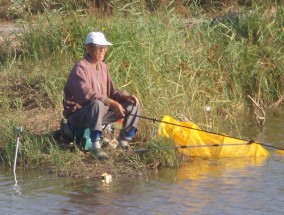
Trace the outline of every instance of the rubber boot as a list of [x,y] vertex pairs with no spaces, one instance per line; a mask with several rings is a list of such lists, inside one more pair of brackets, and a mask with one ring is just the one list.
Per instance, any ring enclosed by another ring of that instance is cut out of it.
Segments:
[[129,149],[129,145],[127,140],[119,140],[119,142],[116,148],[121,149],[128,150]]
[[109,158],[107,154],[101,149],[100,142],[98,141],[94,141],[96,142],[93,142],[92,146],[91,155],[95,158],[99,160],[107,160]]

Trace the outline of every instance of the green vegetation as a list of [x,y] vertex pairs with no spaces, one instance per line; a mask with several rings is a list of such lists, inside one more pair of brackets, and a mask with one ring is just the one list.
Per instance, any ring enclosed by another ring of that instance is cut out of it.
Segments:
[[[56,170],[72,176],[75,171],[86,168],[86,163],[93,163],[92,159],[88,159],[77,151],[63,150],[57,146],[51,134],[59,125],[63,87],[67,76],[73,64],[83,56],[84,52],[83,42],[86,34],[91,31],[102,31],[114,45],[109,50],[106,60],[117,87],[138,95],[142,103],[143,115],[159,118],[167,114],[179,118],[187,118],[201,125],[205,125],[211,129],[218,129],[225,115],[234,121],[234,113],[239,109],[250,107],[249,95],[268,106],[282,100],[284,90],[284,9],[278,1],[258,4],[246,0],[240,5],[224,1],[238,13],[227,12],[229,7],[215,1],[168,1],[135,1],[127,3],[111,1],[112,16],[104,16],[100,13],[95,15],[90,9],[90,1],[60,1],[46,1],[40,5],[35,6],[37,1],[30,1],[29,7],[17,6],[27,12],[9,16],[22,18],[17,25],[18,30],[11,35],[1,37],[0,56],[1,69],[0,76],[0,113],[6,118],[2,120],[1,131],[2,160],[11,165],[13,161],[15,140],[14,129],[17,125],[24,125],[25,134],[21,144],[19,161],[22,165],[35,166],[48,164]],[[173,144],[154,136],[157,125],[142,120],[137,141],[149,148],[150,152],[141,156],[124,154],[125,162],[139,169],[150,164],[157,166],[176,166],[182,160],[174,150],[158,150],[162,144]],[[21,1],[7,1],[7,6]],[[206,111],[206,107],[211,107],[211,111]],[[47,121],[45,113],[50,113]],[[36,17],[28,15],[38,13]],[[211,22],[212,17],[218,17]],[[4,17],[2,10],[0,16]]]

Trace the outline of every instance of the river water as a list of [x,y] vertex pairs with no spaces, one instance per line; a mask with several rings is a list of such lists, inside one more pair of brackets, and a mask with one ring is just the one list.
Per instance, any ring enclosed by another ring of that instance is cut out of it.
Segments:
[[[62,214],[147,214],[151,215],[170,214],[204,214],[208,215],[223,214],[244,214],[253,215],[270,214],[274,215],[284,214],[284,155],[275,150],[267,148],[271,155],[267,158],[215,159],[195,159],[179,168],[167,168],[156,171],[147,178],[139,178],[123,177],[115,178],[109,183],[90,180],[82,181],[71,178],[61,178],[50,174],[44,170],[23,171],[17,170],[16,182],[12,170],[2,168],[0,172],[0,215]],[[252,138],[258,137],[260,141],[279,147],[284,147],[284,111],[269,111],[263,133],[258,132],[256,128],[249,124],[243,126],[240,132]]]

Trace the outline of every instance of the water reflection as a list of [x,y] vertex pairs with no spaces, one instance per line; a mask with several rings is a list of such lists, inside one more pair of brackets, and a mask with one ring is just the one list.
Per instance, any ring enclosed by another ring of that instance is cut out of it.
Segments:
[[262,166],[267,158],[268,157],[246,157],[244,158],[235,158],[213,159],[207,159],[195,158],[189,163],[188,163],[177,169],[176,176],[178,180],[182,180],[186,179],[191,180],[196,180],[201,179],[207,177],[223,177],[226,172],[231,171],[235,171],[243,169],[254,166]]
[[[262,172],[255,171],[255,167],[259,170],[268,163],[265,157],[258,158],[232,159],[196,159],[180,168],[176,168],[162,169],[152,174],[148,179],[138,178],[128,178],[126,177],[115,179],[112,183],[106,184],[100,182],[90,181],[77,186],[71,193],[69,201],[81,214],[96,212],[96,214],[167,214],[171,213],[180,214],[210,214],[212,204],[207,203],[211,201],[221,200],[223,195],[227,196],[234,204],[242,199],[244,195],[236,196],[231,193],[238,193],[235,189],[243,184],[249,188],[246,192],[248,196],[250,191],[256,192],[258,190],[249,186],[262,176]],[[217,204],[218,207],[223,206]]]
[[[136,178],[122,177],[120,178],[115,178],[112,182],[107,184],[101,181],[92,181],[92,180],[78,184],[72,191],[70,194],[70,198],[68,201],[76,208],[77,214],[124,214],[125,209],[126,207],[128,211],[137,206],[135,203],[140,197],[140,196],[144,191],[144,186],[145,178]],[[123,199],[128,196],[132,196],[131,200],[125,201]]]
[[114,178],[112,182],[108,184],[96,180],[81,181],[65,178],[58,178],[43,172],[19,172],[19,184],[23,194],[12,201],[11,193],[14,183],[12,174],[0,177],[0,198],[1,214],[99,214],[167,214],[268,214],[279,214],[284,208],[282,204],[284,197],[283,167],[284,162],[282,156],[273,155],[269,158],[221,159],[196,159],[180,168],[162,169],[152,174],[149,178],[132,178],[126,177]]

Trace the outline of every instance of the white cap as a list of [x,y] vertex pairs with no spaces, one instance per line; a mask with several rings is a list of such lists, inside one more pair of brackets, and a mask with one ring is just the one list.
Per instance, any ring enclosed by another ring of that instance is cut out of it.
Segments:
[[86,43],[86,45],[90,44],[103,45],[112,45],[112,43],[108,42],[105,37],[103,33],[99,32],[93,32],[89,33],[86,37],[85,45]]

